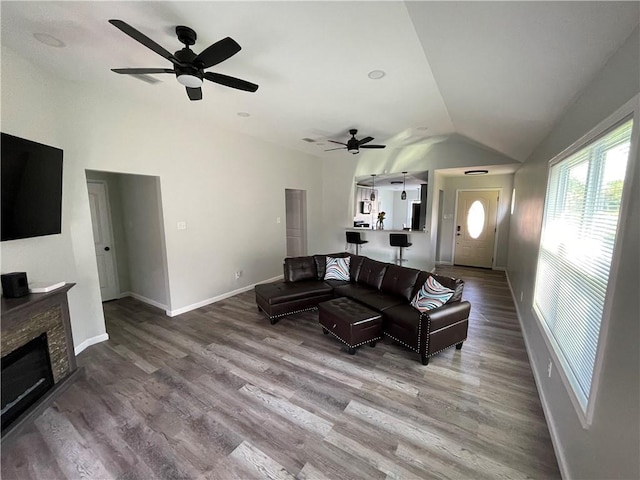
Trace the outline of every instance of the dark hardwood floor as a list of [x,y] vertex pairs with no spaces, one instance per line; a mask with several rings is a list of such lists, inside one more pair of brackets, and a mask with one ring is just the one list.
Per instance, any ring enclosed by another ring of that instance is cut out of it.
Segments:
[[343,479],[424,478],[559,478],[559,471],[504,273],[470,268],[440,267],[438,272],[466,279],[464,298],[472,303],[469,336],[461,351],[450,349],[432,358],[428,366],[422,366],[417,355],[385,339],[373,348],[364,345],[352,357],[338,340],[321,334],[316,311],[289,316],[273,326],[256,308],[252,291],[170,319],[156,309],[129,298],[104,304],[109,341],[88,348],[77,358],[85,374],[12,443],[2,447],[2,479],[127,479],[176,478],[212,479],[255,478]]

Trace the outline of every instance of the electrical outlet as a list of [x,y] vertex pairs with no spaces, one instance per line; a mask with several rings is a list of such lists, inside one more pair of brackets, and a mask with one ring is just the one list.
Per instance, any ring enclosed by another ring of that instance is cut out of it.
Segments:
[[235,276],[236,280],[241,278],[241,277],[243,273],[243,271],[241,270],[235,272]]
[[276,223],[279,224],[281,223],[281,217],[277,217],[276,219]]
[[520,302],[524,301],[523,300],[523,291],[521,291],[520,294]]
[[177,222],[177,229],[180,230],[186,230],[187,228],[186,222],[184,221],[181,221]]
[[551,376],[553,364],[551,359],[549,359],[548,362],[548,369],[547,367],[548,378],[551,378]]

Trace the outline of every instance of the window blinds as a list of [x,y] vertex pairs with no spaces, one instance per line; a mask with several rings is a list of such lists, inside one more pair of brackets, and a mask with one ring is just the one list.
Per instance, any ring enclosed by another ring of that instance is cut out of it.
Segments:
[[550,167],[534,295],[534,308],[584,411],[589,397],[617,229],[624,182],[630,147],[632,120],[625,120],[574,153]]

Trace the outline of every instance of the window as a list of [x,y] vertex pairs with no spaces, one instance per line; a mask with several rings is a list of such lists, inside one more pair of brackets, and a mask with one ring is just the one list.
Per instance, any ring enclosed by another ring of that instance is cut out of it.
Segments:
[[578,402],[582,415],[586,415],[591,391],[610,274],[619,219],[623,189],[630,149],[633,120],[627,118],[571,153],[550,164],[533,303],[534,311],[539,319],[552,351],[556,354],[561,372],[574,401]]
[[474,201],[469,209],[467,216],[467,229],[472,239],[477,239],[483,231],[485,224],[485,210],[483,204],[478,200]]

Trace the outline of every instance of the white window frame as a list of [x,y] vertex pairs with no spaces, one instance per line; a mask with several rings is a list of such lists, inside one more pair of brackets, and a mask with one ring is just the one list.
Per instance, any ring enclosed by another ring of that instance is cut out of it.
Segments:
[[[629,159],[627,163],[619,216],[612,259],[606,297],[603,307],[603,315],[600,329],[592,380],[586,408],[583,407],[566,372],[569,368],[562,356],[556,353],[555,342],[552,338],[545,323],[540,317],[534,306],[533,299],[531,310],[535,319],[561,379],[571,400],[583,428],[587,430],[592,423],[598,394],[604,353],[606,349],[612,305],[612,297],[609,293],[615,291],[616,287],[617,274],[621,259],[620,246],[621,240],[624,236],[625,227],[632,181],[638,157],[638,145],[640,122],[640,95],[636,95],[616,111],[579,139],[548,162],[548,170],[554,165],[580,150],[615,125],[625,120],[633,119],[633,123],[630,141]],[[541,236],[538,243],[540,249]],[[543,216],[541,222],[545,221]]]

